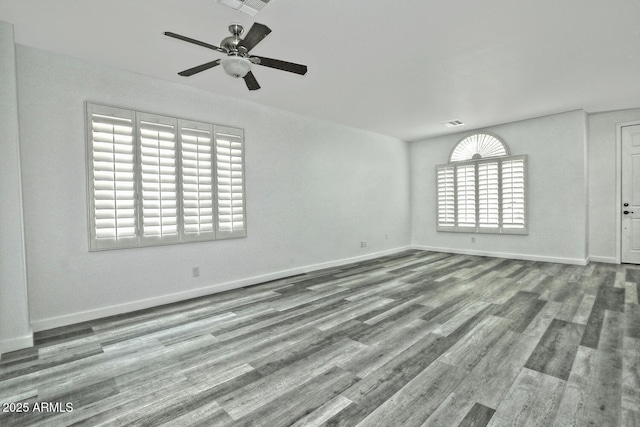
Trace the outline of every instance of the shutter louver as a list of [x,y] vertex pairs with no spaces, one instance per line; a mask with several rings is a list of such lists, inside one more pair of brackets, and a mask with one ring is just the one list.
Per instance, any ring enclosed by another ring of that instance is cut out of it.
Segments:
[[138,127],[139,125],[142,199],[142,238],[146,240],[160,240],[168,242],[178,241],[177,175],[176,154],[176,126],[171,118],[162,123],[156,121],[161,118],[157,115],[150,118],[143,114],[139,114]]
[[482,228],[493,228],[497,229],[500,225],[499,210],[499,162],[478,162],[478,226]]
[[525,221],[525,157],[513,157],[502,162],[502,203],[503,225],[503,229],[520,229],[524,230],[526,226]]
[[438,204],[437,213],[438,227],[442,228],[451,227],[455,227],[455,189],[454,166],[441,166],[437,168],[437,190]]
[[91,149],[91,181],[93,188],[91,204],[93,212],[92,221],[92,239],[91,244],[93,249],[101,249],[115,247],[126,241],[133,242],[136,237],[136,224],[135,203],[136,199],[135,182],[135,150],[133,132],[133,118],[131,113],[125,110],[92,108],[88,105],[88,114]]
[[204,124],[187,123],[180,122],[181,143],[182,187],[183,210],[185,239],[190,240],[200,240],[213,238],[214,229],[213,224],[214,210],[213,181],[213,158],[211,126]]
[[231,133],[229,128],[217,128],[215,137],[217,182],[217,237],[230,237],[246,235],[245,221],[244,188],[243,136],[238,131]]
[[456,165],[457,211],[457,219],[458,227],[463,228],[475,228],[476,224],[476,169],[475,164]]

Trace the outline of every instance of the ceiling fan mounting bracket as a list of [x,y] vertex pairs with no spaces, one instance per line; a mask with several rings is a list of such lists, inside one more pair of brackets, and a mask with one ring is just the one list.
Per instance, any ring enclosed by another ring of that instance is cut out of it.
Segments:
[[237,23],[232,23],[228,28],[230,33],[235,36],[239,36],[243,33],[244,29],[243,26]]

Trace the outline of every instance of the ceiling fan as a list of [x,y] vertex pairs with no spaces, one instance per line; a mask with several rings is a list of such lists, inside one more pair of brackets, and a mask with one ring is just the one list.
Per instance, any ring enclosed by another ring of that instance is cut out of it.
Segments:
[[191,76],[195,74],[217,66],[222,65],[226,73],[236,78],[243,78],[249,90],[258,90],[260,86],[251,70],[253,64],[264,66],[302,75],[306,74],[307,66],[249,54],[251,50],[271,32],[267,26],[259,23],[254,23],[244,38],[240,37],[244,30],[242,25],[235,23],[228,27],[232,35],[222,39],[220,47],[216,46],[178,34],[171,32],[164,32],[164,35],[201,46],[226,54],[227,56],[177,73],[182,76]]

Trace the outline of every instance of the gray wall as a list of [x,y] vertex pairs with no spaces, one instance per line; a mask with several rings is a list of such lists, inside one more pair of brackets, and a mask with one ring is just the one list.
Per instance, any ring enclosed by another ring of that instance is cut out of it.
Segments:
[[17,98],[16,63],[13,30],[13,26],[0,20],[0,219],[0,353],[7,352],[32,345],[32,336],[29,320],[27,290],[22,203],[22,187],[20,171],[20,152]]
[[640,123],[640,109],[628,109],[594,114],[590,114],[588,122],[589,136],[589,184],[590,192],[589,215],[590,223],[589,230],[590,256],[591,260],[612,263],[619,262],[619,250],[620,246],[619,235],[619,189],[616,184],[621,174],[619,160],[620,156],[617,135],[618,125],[631,122]]
[[503,139],[508,146],[512,155],[528,154],[528,222],[529,234],[525,236],[436,232],[436,206],[435,165],[448,163],[451,151],[455,144],[468,133],[454,134],[411,143],[410,148],[412,179],[412,224],[413,244],[421,248],[451,252],[580,264],[587,263],[587,174],[586,115],[582,110],[495,126],[484,129]]
[[[403,141],[253,104],[55,54],[21,46],[17,50],[20,102],[20,117],[29,290],[32,326],[38,330],[205,294],[402,249],[410,245],[410,214],[408,145]],[[88,253],[84,105],[87,101],[243,128],[245,133],[248,238],[235,240]],[[190,277],[193,266],[200,267],[200,278]],[[359,247],[362,240],[368,241],[366,248]]]

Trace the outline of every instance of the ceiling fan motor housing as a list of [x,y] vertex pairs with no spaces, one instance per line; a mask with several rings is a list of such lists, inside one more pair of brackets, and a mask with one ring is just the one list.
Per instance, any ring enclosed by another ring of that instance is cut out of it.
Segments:
[[246,48],[243,53],[242,51],[243,47],[239,44],[243,41],[240,37],[244,30],[243,26],[239,24],[235,23],[227,27],[232,35],[225,38],[221,41],[221,47],[227,51],[229,55],[236,54],[246,54]]

